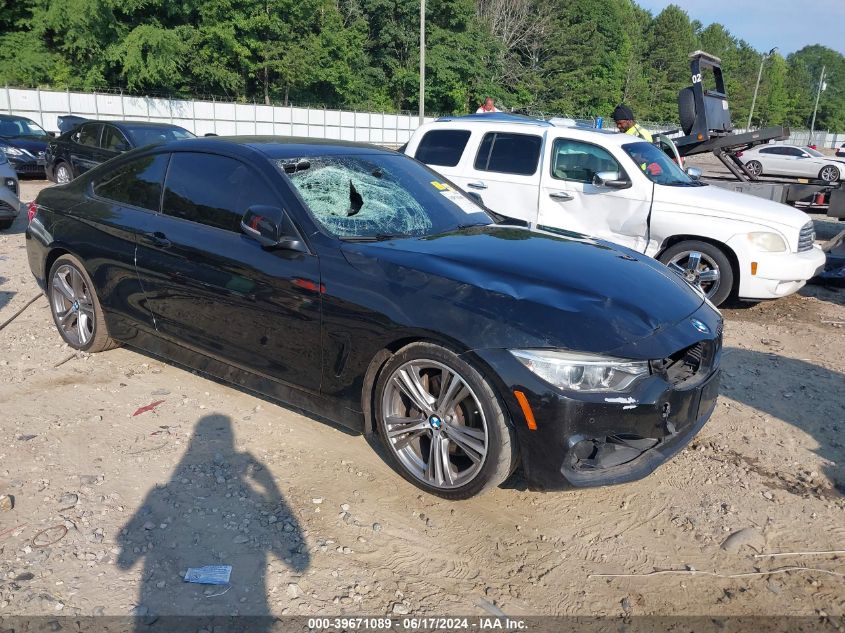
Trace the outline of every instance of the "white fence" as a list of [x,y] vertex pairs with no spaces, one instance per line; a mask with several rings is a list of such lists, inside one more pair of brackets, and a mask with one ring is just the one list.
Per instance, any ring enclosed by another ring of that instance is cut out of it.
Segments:
[[[0,112],[25,116],[34,120],[49,131],[58,131],[57,116],[69,114],[95,119],[113,119],[164,122],[179,125],[198,135],[213,133],[221,135],[275,135],[347,140],[397,146],[407,142],[419,123],[418,115],[408,113],[394,114],[283,106],[270,106],[219,101],[197,101],[133,96],[111,93],[88,93],[0,87]],[[818,147],[830,148],[839,147],[845,142],[845,133],[815,131],[814,140]],[[807,145],[810,135],[808,130],[794,130],[788,142],[799,145]],[[678,125],[645,123],[646,127],[654,131],[677,129]],[[605,118],[604,127],[613,126],[612,122]],[[434,117],[426,117],[426,122],[432,121]]]
[[48,131],[58,131],[57,116],[69,114],[95,119],[115,119],[172,123],[183,127],[198,135],[213,133],[221,135],[275,135],[346,140],[391,145],[400,145],[407,142],[419,123],[418,115],[377,113],[311,108],[272,106],[215,101],[196,101],[132,96],[108,93],[88,93],[0,87],[0,112],[24,116],[37,122]]

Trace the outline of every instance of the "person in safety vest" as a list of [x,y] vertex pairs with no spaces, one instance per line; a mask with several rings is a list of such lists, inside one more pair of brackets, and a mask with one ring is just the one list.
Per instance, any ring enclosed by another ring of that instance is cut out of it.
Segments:
[[634,119],[634,115],[632,109],[628,106],[624,104],[619,104],[613,112],[613,118],[619,131],[633,136],[637,136],[648,142],[653,142],[652,134],[646,129],[636,123]]

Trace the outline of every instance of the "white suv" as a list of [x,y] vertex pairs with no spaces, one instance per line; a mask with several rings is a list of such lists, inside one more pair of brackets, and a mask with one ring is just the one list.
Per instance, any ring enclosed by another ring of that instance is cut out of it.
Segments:
[[618,243],[654,257],[685,275],[691,281],[698,281],[711,300],[718,305],[734,291],[739,298],[753,300],[776,298],[796,292],[825,265],[825,255],[814,242],[813,223],[806,214],[786,205],[707,185],[683,172],[661,149],[630,135],[573,126],[561,126],[541,120],[502,114],[484,114],[440,119],[417,128],[404,150],[470,193],[479,195],[484,204],[498,213],[540,226],[574,231]]

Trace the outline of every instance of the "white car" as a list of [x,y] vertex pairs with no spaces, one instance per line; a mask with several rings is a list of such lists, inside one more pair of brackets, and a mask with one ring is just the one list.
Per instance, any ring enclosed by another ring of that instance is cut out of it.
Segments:
[[839,157],[845,158],[845,143],[843,143],[842,146],[837,149],[835,154],[838,158]]
[[441,119],[417,128],[404,150],[471,194],[478,194],[485,205],[498,213],[544,227],[568,230],[605,239],[653,256],[700,285],[714,303],[719,304],[733,293],[741,299],[756,300],[782,297],[797,291],[825,265],[825,255],[815,243],[813,223],[805,213],[783,204],[707,185],[690,177],[655,146],[630,135],[576,127],[565,127],[542,121],[508,115],[489,114]]
[[760,145],[737,155],[750,173],[756,176],[764,175],[787,176],[822,180],[826,182],[837,182],[845,168],[845,161],[837,158],[827,156],[811,148],[792,145],[774,144]]

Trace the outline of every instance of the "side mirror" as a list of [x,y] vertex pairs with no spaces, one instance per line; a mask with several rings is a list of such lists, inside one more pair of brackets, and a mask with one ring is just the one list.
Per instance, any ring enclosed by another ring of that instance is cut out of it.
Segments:
[[689,177],[693,180],[698,181],[701,177],[703,175],[703,171],[699,168],[690,166],[686,168],[686,172]]
[[262,205],[250,206],[244,215],[240,223],[241,231],[247,236],[258,242],[262,247],[291,250],[304,252],[306,248],[289,218],[283,210],[277,207]]
[[601,187],[613,189],[623,189],[631,186],[631,181],[622,178],[618,172],[606,171],[595,173],[592,180],[592,184],[596,187]]
[[81,133],[79,132],[75,132],[71,137],[73,141],[78,143],[80,139],[81,135]]
[[59,135],[56,132],[52,131],[48,131],[47,133],[51,138],[55,138]]

